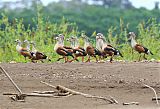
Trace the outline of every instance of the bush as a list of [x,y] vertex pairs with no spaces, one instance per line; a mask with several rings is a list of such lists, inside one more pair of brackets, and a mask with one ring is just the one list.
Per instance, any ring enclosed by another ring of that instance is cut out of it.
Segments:
[[[16,45],[14,41],[19,38],[22,42],[26,39],[30,41],[35,41],[37,46],[36,46],[38,50],[43,52],[52,59],[52,63],[56,61],[58,57],[54,51],[53,49],[55,44],[54,37],[56,37],[60,33],[65,35],[65,38],[69,37],[73,35],[79,36],[81,34],[80,30],[79,32],[75,23],[70,23],[64,18],[63,17],[60,23],[52,23],[47,19],[43,18],[41,13],[37,13],[37,18],[34,18],[33,21],[37,26],[35,27],[31,27],[29,23],[26,29],[25,25],[24,27],[23,19],[18,19],[16,18],[11,22],[10,23],[8,17],[3,14],[2,13],[2,17],[0,20],[1,29],[0,30],[0,44],[1,42],[0,49],[0,62],[8,62],[12,61],[21,62],[25,62],[23,56],[19,55],[16,50]],[[150,59],[155,58],[153,59],[159,60],[160,58],[160,34],[160,25],[155,18],[150,18],[147,23],[143,22],[139,23],[137,26],[138,31],[137,36],[136,38],[138,42],[142,44],[151,50],[154,54],[153,56],[149,55],[148,58]],[[120,50],[124,56],[123,60],[133,61],[138,59],[138,53],[132,53],[132,49],[129,44],[126,37],[129,29],[129,24],[125,25],[122,19],[120,19],[120,23],[119,26],[113,26],[108,29],[105,35],[109,43]],[[90,36],[93,45],[95,45],[95,39],[96,31],[94,31],[92,35],[93,36]],[[79,44],[83,45],[83,41],[81,39]],[[66,41],[65,44],[69,45]],[[24,48],[27,45],[23,45]],[[118,59],[123,59],[119,57],[118,57]]]

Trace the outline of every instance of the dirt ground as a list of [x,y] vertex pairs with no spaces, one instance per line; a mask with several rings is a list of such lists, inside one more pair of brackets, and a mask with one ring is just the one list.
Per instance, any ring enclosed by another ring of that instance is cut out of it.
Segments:
[[[17,92],[6,76],[2,73],[0,73],[0,109],[160,109],[160,105],[158,106],[155,101],[150,100],[155,96],[153,92],[150,88],[145,88],[144,85],[145,84],[152,86],[156,91],[159,97],[160,95],[160,63],[152,62],[145,62],[147,63],[141,62],[116,62],[112,63],[52,63],[48,64],[36,63],[38,64],[32,63],[20,63],[10,64],[6,63],[0,64],[9,74],[22,90],[25,93],[30,93],[34,91],[50,91],[54,89],[39,82],[44,81],[49,83],[55,86],[58,85],[62,85],[71,89],[85,93],[95,95],[108,97],[111,96],[115,98],[119,103],[117,104],[110,104],[106,101],[88,98],[78,95],[73,95],[69,97],[54,98],[40,97],[26,97],[26,102],[16,102],[11,100],[7,95],[3,95],[4,92],[8,92],[17,93]],[[139,105],[121,105],[125,102],[139,102]]]

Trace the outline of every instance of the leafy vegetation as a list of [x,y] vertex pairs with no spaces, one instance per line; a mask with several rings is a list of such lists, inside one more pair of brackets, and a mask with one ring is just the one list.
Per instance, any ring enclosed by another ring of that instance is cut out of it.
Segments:
[[[59,3],[52,3],[45,7],[37,5],[32,7],[34,9],[29,9],[25,8],[21,11],[13,10],[8,10],[0,9],[1,12],[6,13],[1,15],[0,24],[1,25],[0,32],[0,62],[8,62],[12,61],[21,62],[25,62],[23,57],[18,54],[15,49],[16,45],[14,41],[17,39],[23,40],[28,39],[29,41],[34,40],[37,46],[36,46],[38,50],[42,51],[49,56],[54,63],[58,56],[56,54],[53,50],[54,44],[55,44],[54,37],[61,33],[65,35],[65,38],[72,36],[70,35],[75,35],[80,36],[81,32],[85,32],[91,39],[92,44],[95,45],[95,36],[97,32],[102,32],[106,37],[109,43],[118,48],[124,55],[124,59],[129,61],[138,59],[138,53],[133,53],[132,55],[132,50],[127,40],[127,34],[129,31],[133,31],[137,33],[137,38],[136,36],[137,41],[150,49],[155,54],[152,56],[148,56],[149,59],[153,59],[160,60],[160,22],[159,24],[160,19],[158,15],[160,14],[159,10],[152,10],[150,11],[143,8],[139,9],[132,8],[128,10],[116,8],[104,8],[104,7],[85,4],[77,4],[73,3],[66,7]],[[81,46],[84,43],[80,40]],[[66,45],[70,45],[66,42],[65,43]],[[118,57],[116,58],[122,59]]]

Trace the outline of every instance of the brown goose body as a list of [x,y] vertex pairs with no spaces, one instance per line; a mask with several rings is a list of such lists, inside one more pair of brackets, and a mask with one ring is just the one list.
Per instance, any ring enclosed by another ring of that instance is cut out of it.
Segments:
[[26,58],[27,56],[30,60],[32,57],[31,52],[30,52],[25,48],[23,48],[18,52]]
[[72,55],[73,51],[72,49],[67,49],[63,47],[58,47],[56,51],[56,53],[62,56],[67,56],[71,55],[72,57],[71,53]]
[[96,60],[97,63],[98,61],[98,60],[96,56],[98,51],[98,50],[91,45],[87,36],[83,35],[82,37],[84,40],[84,48],[88,56],[88,58],[86,62],[90,62],[90,57],[94,57]]
[[[35,53],[31,52],[32,56],[31,60],[33,61],[36,60],[40,60],[42,63],[44,59],[47,59],[47,56],[44,54],[38,51]],[[51,61],[50,58],[49,61]],[[32,53],[33,53],[33,54],[32,55]]]
[[93,56],[97,53],[95,53],[95,48],[92,46],[87,46],[86,49],[86,53],[91,56]]
[[[139,44],[137,44],[134,46],[134,50],[140,53],[142,53],[149,54],[148,49],[145,47]],[[153,54],[152,51],[151,54]]]
[[57,59],[59,60],[56,61],[60,61],[61,59],[65,59],[65,64],[67,62],[71,62],[68,60],[68,56],[72,56],[70,57],[74,58],[73,54],[73,50],[71,49],[67,49],[63,47],[59,47],[56,49],[56,53],[61,56],[63,57]]

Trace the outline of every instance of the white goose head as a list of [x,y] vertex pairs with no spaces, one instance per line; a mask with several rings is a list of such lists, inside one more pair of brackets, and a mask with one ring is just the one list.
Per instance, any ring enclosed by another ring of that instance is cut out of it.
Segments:
[[16,49],[19,53],[20,52],[22,48],[21,44],[22,46],[22,42],[18,39],[15,40],[15,41],[17,44]]
[[73,37],[74,46],[77,47],[79,46],[79,41],[77,37],[75,37],[77,36]]
[[28,40],[24,40],[23,42],[29,44],[29,41]]
[[22,41],[27,44],[27,48],[26,46],[27,50],[30,50],[30,42],[27,40]]
[[18,39],[17,39],[14,41],[18,44],[17,45],[21,46],[22,44],[22,42]]
[[103,37],[104,35],[101,33],[97,33],[96,37],[96,41],[97,41]]
[[36,46],[36,43],[33,41],[32,41],[29,43],[33,45]]
[[64,39],[65,39],[63,34],[59,34],[58,37],[59,37],[58,40],[63,46],[64,44]]
[[56,37],[53,39],[57,41],[57,43],[55,44],[62,45],[63,47],[64,43],[61,37]]
[[68,41],[70,43],[71,47],[75,47],[74,40],[74,36],[72,36],[69,38],[65,40]]
[[89,43],[89,39],[86,35],[82,34],[82,36],[81,36],[83,40],[86,40],[84,41]]
[[134,32],[129,32],[128,35],[128,40],[135,39],[136,36]]

